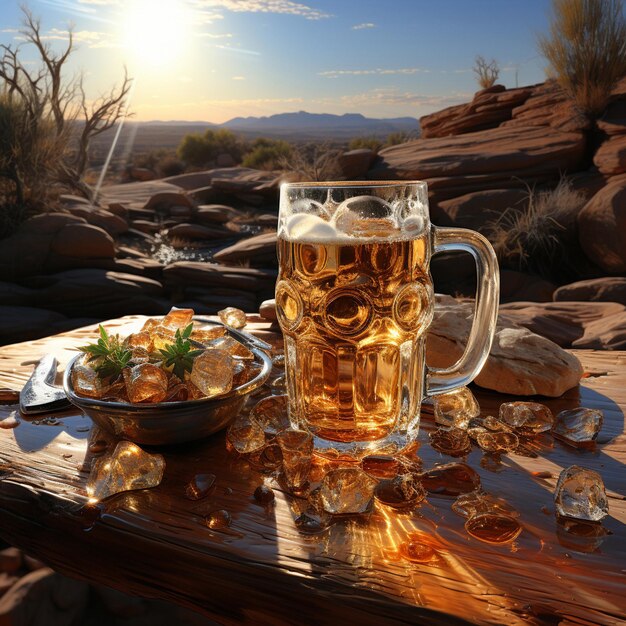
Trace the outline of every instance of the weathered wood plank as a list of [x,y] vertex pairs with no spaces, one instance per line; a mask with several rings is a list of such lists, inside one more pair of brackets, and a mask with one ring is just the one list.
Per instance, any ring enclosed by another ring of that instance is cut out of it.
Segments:
[[[252,497],[255,487],[267,480],[245,461],[226,453],[222,434],[192,445],[162,450],[168,463],[163,483],[155,489],[121,494],[105,503],[97,520],[84,515],[85,484],[91,459],[87,443],[104,435],[89,429],[91,422],[74,409],[57,415],[55,420],[22,420],[15,429],[0,429],[0,536],[68,574],[145,596],[165,598],[203,611],[226,623],[282,624],[359,623],[435,623],[526,624],[559,619],[566,624],[616,624],[626,616],[626,501],[624,411],[626,404],[626,352],[576,352],[590,376],[563,397],[546,402],[555,410],[581,405],[603,408],[606,417],[600,442],[594,451],[577,451],[543,435],[538,445],[539,458],[507,455],[496,465],[474,448],[466,461],[479,472],[484,489],[507,499],[519,512],[524,531],[512,546],[491,546],[472,539],[463,529],[463,520],[451,511],[452,500],[434,496],[411,514],[400,514],[378,506],[368,520],[339,521],[317,536],[302,535],[294,524],[299,502],[277,488],[275,505],[262,508]],[[560,469],[575,463],[601,472],[609,491],[611,513],[603,525],[611,533],[595,544],[589,539],[576,548],[554,519],[552,494]],[[32,361],[51,351],[63,362],[73,355],[66,348],[86,343],[94,329],[80,330],[47,339],[4,347],[0,356],[0,387],[21,388],[32,370]],[[417,533],[437,550],[437,559],[428,565],[414,565],[400,558],[396,548],[411,533]],[[216,473],[218,485],[207,499],[191,503],[183,497],[186,482],[197,472]],[[433,450],[427,443],[431,423],[425,413],[419,453],[426,467],[454,460]],[[225,532],[209,530],[204,523],[204,515],[222,507],[232,513],[232,526]],[[506,397],[476,390],[485,414],[492,414]],[[127,318],[106,324],[112,329],[142,322],[142,318]],[[16,414],[17,406],[1,406],[0,420]],[[258,322],[252,328],[271,338],[266,324]],[[534,477],[535,472],[550,472],[550,477]]]

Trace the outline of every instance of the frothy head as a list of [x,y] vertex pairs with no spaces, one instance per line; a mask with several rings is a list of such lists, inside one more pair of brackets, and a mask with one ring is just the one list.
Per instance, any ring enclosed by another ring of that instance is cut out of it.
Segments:
[[279,235],[285,239],[314,243],[353,243],[362,241],[411,239],[422,235],[428,227],[428,212],[425,183],[370,184],[364,183],[355,183],[345,186],[330,184],[310,186],[299,184],[282,186],[279,225]]

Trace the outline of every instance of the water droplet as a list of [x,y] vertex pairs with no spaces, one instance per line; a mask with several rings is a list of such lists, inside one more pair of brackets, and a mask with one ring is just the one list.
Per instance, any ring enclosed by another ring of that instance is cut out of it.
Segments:
[[321,518],[315,515],[304,512],[295,519],[294,522],[299,531],[306,533],[316,533],[321,532],[324,528]]
[[190,500],[199,500],[207,496],[210,492],[215,484],[216,476],[213,474],[207,473],[209,474],[196,474],[186,487],[185,492],[185,497]]
[[414,563],[427,563],[433,561],[437,556],[436,551],[431,546],[414,539],[408,540],[410,541],[405,542],[400,545],[400,554],[407,560]]
[[265,485],[260,485],[255,489],[254,493],[254,497],[256,501],[262,504],[268,504],[274,501],[275,497],[274,491],[269,487]]
[[223,509],[210,512],[206,517],[206,525],[211,529],[220,529],[229,527],[231,524],[231,516],[229,512]]

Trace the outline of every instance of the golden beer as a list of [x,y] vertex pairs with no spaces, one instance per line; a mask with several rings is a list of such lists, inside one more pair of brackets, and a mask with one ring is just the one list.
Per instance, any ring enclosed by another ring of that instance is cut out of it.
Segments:
[[279,236],[278,248],[280,272],[276,293],[279,318],[285,337],[285,351],[291,415],[304,416],[306,428],[322,439],[336,442],[373,441],[388,437],[396,428],[398,421],[415,413],[415,401],[419,398],[423,372],[424,331],[430,320],[432,288],[427,266],[428,242],[424,234],[413,238],[393,238],[401,233],[389,232],[389,238],[326,243],[294,241]]

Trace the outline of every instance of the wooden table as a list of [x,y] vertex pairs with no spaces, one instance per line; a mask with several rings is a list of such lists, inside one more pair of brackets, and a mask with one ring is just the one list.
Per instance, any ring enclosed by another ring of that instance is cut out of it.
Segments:
[[[124,493],[103,502],[98,519],[84,513],[85,485],[91,461],[88,442],[103,435],[93,430],[91,421],[74,409],[37,421],[20,417],[17,406],[0,406],[0,420],[9,419],[0,430],[0,537],[66,574],[143,596],[167,599],[200,611],[225,624],[384,624],[389,623],[424,624],[459,623],[498,624],[609,624],[626,623],[626,494],[624,411],[626,404],[626,352],[577,352],[588,374],[579,387],[547,403],[554,411],[581,405],[602,408],[606,418],[596,449],[582,452],[543,435],[537,442],[538,458],[508,454],[499,463],[474,448],[465,461],[480,473],[483,489],[505,499],[518,510],[524,530],[513,544],[492,545],[479,542],[465,532],[463,519],[451,511],[451,498],[432,496],[411,513],[399,513],[378,504],[368,519],[340,519],[318,535],[301,534],[294,523],[299,501],[277,488],[274,506],[260,506],[251,495],[259,484],[271,482],[242,459],[226,452],[223,433],[196,444],[161,450],[167,462],[163,483],[154,489]],[[610,515],[602,523],[607,535],[582,537],[570,534],[554,517],[553,492],[560,469],[575,464],[595,469],[603,476],[610,498]],[[50,351],[64,362],[73,354],[67,350],[94,336],[93,327],[44,339],[0,348],[0,387],[22,388],[37,358]],[[436,550],[436,559],[426,564],[414,564],[402,559],[397,548],[413,532]],[[218,476],[215,490],[205,499],[193,503],[184,497],[185,484],[197,473],[210,472]],[[419,453],[426,468],[456,460],[434,451],[427,442],[432,423],[424,418]],[[203,523],[207,512],[224,508],[232,515],[232,525],[224,531],[211,530]],[[484,414],[493,414],[505,396],[477,390]],[[110,329],[138,322],[136,317],[106,323]],[[267,338],[279,339],[267,332],[267,324],[257,323],[251,326]],[[16,428],[7,428],[12,416],[21,420]]]

